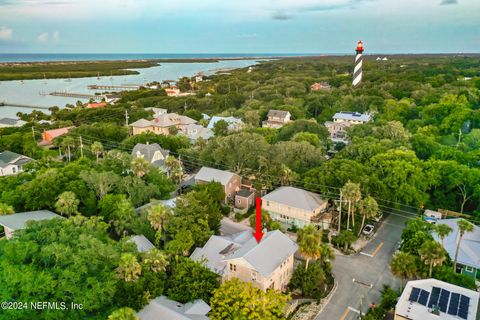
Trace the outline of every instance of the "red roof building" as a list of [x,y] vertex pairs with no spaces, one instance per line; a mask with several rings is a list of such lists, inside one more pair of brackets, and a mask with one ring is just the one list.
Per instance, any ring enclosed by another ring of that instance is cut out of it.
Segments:
[[107,106],[107,103],[103,102],[99,102],[101,103],[91,103],[87,104],[86,108],[103,108]]
[[51,130],[47,130],[42,133],[42,141],[39,143],[43,145],[48,145],[53,144],[53,140],[56,138],[68,133],[69,129],[74,128],[72,127],[66,127],[64,128],[55,129]]

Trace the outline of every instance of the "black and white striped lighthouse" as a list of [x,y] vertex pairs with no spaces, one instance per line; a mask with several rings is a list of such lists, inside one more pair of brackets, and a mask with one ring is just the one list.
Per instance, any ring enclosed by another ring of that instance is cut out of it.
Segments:
[[355,62],[355,66],[353,74],[353,81],[352,83],[355,88],[361,82],[362,78],[362,68],[363,42],[361,41],[360,40],[357,44]]

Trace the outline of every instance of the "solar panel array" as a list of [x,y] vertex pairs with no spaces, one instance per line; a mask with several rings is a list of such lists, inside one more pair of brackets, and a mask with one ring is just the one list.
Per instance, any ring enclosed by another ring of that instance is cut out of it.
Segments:
[[408,301],[416,302],[429,308],[436,308],[445,313],[467,320],[470,301],[469,297],[440,288],[434,286],[431,293],[423,289],[413,287]]

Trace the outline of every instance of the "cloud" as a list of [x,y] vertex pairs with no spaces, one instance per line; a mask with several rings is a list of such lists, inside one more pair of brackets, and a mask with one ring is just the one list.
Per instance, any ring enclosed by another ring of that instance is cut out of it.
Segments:
[[56,32],[53,32],[52,37],[55,42],[58,42],[60,39],[60,35],[58,31],[54,31]]
[[47,32],[43,32],[45,33],[41,33],[37,38],[37,41],[43,43],[47,42],[49,39],[49,34]]
[[5,40],[10,40],[12,38],[13,34],[13,29],[11,28],[5,27],[7,26],[3,26],[1,27],[0,28],[0,39]]
[[290,15],[285,13],[286,12],[274,12],[272,15],[272,19],[274,20],[278,20],[282,21],[289,20],[293,18],[294,17]]
[[458,4],[458,0],[442,0],[440,4],[443,5],[453,5]]

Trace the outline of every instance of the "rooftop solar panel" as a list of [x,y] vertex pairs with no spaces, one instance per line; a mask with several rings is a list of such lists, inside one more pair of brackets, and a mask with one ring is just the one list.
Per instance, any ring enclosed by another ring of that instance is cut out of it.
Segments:
[[420,303],[422,305],[426,306],[427,304],[430,293],[427,291],[422,289],[420,293],[420,295],[418,299],[418,303]]
[[463,319],[467,320],[468,318],[468,309],[459,309],[458,316]]
[[438,306],[438,300],[440,296],[440,293],[441,289],[437,287],[433,287],[428,304],[428,307],[431,308],[434,306]]
[[439,300],[439,304],[438,304],[440,311],[445,312],[447,311],[448,304],[450,297],[450,292],[446,290],[442,289],[441,292]]
[[460,296],[460,300],[458,312],[458,316],[462,318],[462,319],[466,319],[468,318],[468,314],[470,299],[469,297],[462,295]]
[[418,299],[420,293],[420,289],[415,287],[413,287],[409,298],[409,301],[416,302]]
[[459,302],[460,298],[460,294],[456,293],[452,293],[451,296],[449,305],[448,310],[448,314],[456,316],[458,313]]

